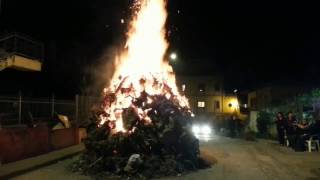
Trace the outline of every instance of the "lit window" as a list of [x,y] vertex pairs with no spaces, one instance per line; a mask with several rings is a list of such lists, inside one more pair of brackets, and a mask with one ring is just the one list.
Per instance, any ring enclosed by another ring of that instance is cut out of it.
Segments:
[[186,85],[184,83],[182,86],[182,91],[184,92],[186,88]]
[[200,108],[204,108],[205,106],[205,102],[203,101],[198,101],[198,107]]

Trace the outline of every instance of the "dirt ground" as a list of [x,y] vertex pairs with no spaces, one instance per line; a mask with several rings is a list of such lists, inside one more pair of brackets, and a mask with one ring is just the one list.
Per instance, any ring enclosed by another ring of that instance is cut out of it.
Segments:
[[[258,180],[280,179],[283,180],[313,180],[320,179],[320,152],[314,152],[310,153],[306,152],[295,152],[288,148],[280,146],[275,142],[272,141],[262,140],[255,142],[246,141],[238,139],[233,139],[222,137],[215,137],[206,142],[202,142],[201,145],[202,155],[213,163],[212,167],[207,169],[202,170],[178,177],[161,178],[164,180],[173,180],[177,179],[190,180],[210,180],[214,179],[223,180]],[[37,179],[46,180],[54,180],[58,179],[69,180],[73,179],[82,180],[90,180],[92,178],[78,174],[71,173],[68,168],[75,159],[75,157],[39,169],[14,178],[14,180],[33,180]]]

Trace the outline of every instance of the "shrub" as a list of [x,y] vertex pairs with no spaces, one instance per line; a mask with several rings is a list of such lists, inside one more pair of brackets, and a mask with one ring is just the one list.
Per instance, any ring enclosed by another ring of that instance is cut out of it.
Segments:
[[272,120],[273,114],[269,112],[265,111],[260,111],[258,114],[257,122],[257,126],[258,132],[260,136],[264,137],[268,136],[269,132],[268,134],[268,129],[271,124],[272,124]]

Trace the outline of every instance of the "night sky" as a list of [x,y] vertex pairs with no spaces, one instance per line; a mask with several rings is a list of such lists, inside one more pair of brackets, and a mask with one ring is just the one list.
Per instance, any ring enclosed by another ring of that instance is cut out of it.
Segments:
[[[308,4],[303,1],[295,3],[291,1],[238,1],[234,0],[224,1],[205,1],[169,0],[168,4],[169,14],[169,19],[167,23],[171,51],[177,52],[179,57],[178,62],[173,66],[181,72],[188,74],[195,64],[199,64],[198,72],[202,74],[220,74],[224,76],[227,89],[249,90],[267,83],[288,83],[309,86],[318,86],[320,73],[318,69],[320,54],[320,44],[319,11],[316,4]],[[90,79],[86,78],[91,69],[102,63],[99,59],[105,51],[123,43],[126,26],[120,22],[121,18],[128,19],[130,0],[94,0],[42,1],[2,0],[2,8],[0,16],[0,33],[17,31],[31,36],[44,42],[46,47],[46,58],[44,62],[44,70],[40,73],[30,73],[7,70],[0,72],[0,80],[9,85],[1,90],[11,92],[19,89],[30,94],[48,94],[54,92],[63,96],[70,96],[75,93],[80,93],[84,87],[90,85]],[[28,81],[20,82],[21,77],[33,79],[32,83]]]

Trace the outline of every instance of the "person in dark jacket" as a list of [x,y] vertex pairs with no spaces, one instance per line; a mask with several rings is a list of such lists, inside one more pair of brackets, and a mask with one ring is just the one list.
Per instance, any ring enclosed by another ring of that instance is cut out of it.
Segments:
[[293,113],[292,112],[288,112],[287,117],[285,121],[285,134],[287,138],[289,141],[289,146],[293,148],[294,148],[294,145],[296,141],[299,136],[297,133],[297,127],[294,125],[297,124],[297,121]]
[[275,123],[276,123],[278,138],[278,142],[279,140],[280,145],[285,145],[285,132],[286,122],[284,116],[282,112],[278,112],[277,114]]
[[291,112],[289,112],[286,120],[286,131],[287,135],[294,135],[296,131],[296,127],[295,124],[297,124],[297,121],[293,113]]
[[303,125],[299,124],[295,125],[298,126],[296,127],[304,131],[304,134],[303,134],[298,137],[296,142],[294,146],[294,150],[297,151],[304,151],[306,149],[305,145],[305,141],[310,138],[310,137],[315,135],[320,136],[320,119],[317,119],[316,122],[310,125]]

